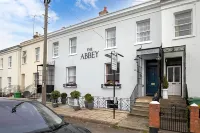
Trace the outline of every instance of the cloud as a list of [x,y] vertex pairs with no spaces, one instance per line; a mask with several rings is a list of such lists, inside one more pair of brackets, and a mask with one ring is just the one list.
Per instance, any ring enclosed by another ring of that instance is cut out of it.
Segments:
[[135,5],[140,4],[144,2],[149,1],[150,0],[133,0],[132,5]]
[[90,7],[95,8],[97,8],[96,3],[98,0],[76,0],[76,1],[75,5],[80,8],[84,10]]
[[[33,16],[36,15],[35,20],[35,31],[37,31],[42,34],[43,34],[43,26],[44,19],[43,15],[44,13],[44,6],[41,0],[0,0],[0,34],[1,40],[0,45],[0,49],[6,48],[14,45],[18,45],[21,42],[31,38],[33,34]],[[49,10],[49,15],[51,23],[55,22],[59,19],[56,13],[50,9]]]

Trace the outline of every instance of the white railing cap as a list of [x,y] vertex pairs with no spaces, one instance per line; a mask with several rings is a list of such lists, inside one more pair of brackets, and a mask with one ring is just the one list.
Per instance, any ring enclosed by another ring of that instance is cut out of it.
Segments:
[[191,105],[189,106],[198,107],[198,105],[194,103]]

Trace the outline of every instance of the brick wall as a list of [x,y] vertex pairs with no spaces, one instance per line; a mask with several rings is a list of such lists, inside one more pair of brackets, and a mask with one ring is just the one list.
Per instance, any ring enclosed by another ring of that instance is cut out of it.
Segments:
[[190,132],[193,133],[200,133],[200,124],[199,113],[199,109],[198,105],[194,104],[193,103],[190,107]]
[[160,111],[160,103],[156,101],[152,101],[149,105],[149,127],[158,128],[159,130],[160,126],[160,115],[159,117]]

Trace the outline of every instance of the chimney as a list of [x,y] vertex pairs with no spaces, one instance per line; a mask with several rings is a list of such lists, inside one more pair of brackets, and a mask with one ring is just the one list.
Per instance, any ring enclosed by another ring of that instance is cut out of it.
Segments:
[[33,37],[34,38],[40,37],[39,36],[38,32],[37,31]]
[[108,7],[104,7],[104,10],[100,12],[99,11],[99,16],[100,16],[104,15],[108,13],[107,8]]

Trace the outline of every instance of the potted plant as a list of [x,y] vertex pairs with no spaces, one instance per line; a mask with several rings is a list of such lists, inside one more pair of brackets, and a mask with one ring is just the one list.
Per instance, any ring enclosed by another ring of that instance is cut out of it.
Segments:
[[79,91],[74,91],[70,93],[71,97],[74,101],[74,103],[73,107],[75,111],[80,110],[79,98],[81,94]]
[[60,92],[56,90],[57,91],[53,91],[51,94],[52,102],[53,109],[54,108],[58,107],[58,99],[60,96]]
[[85,100],[84,102],[85,104],[85,108],[88,108],[88,105],[87,98],[92,95],[88,93],[84,96]]
[[67,93],[62,93],[61,96],[61,100],[62,104],[66,104],[67,98]]
[[87,99],[88,109],[92,110],[94,107],[94,97],[92,96],[88,96]]
[[162,93],[163,99],[168,99],[168,90],[169,84],[167,80],[167,77],[165,75],[163,79],[162,89]]

